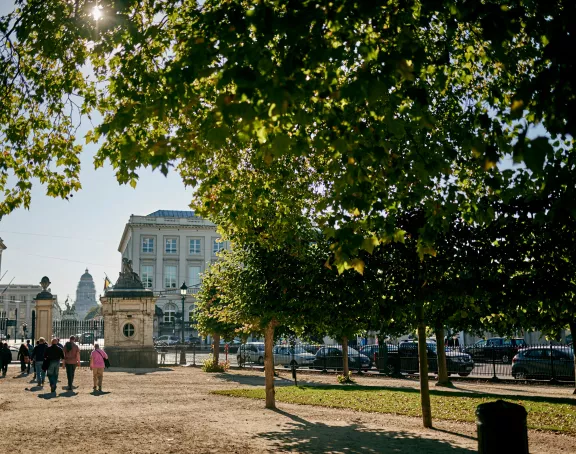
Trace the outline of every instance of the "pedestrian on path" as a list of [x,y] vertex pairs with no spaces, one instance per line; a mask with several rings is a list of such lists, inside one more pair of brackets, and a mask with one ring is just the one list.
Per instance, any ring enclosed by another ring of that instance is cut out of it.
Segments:
[[64,359],[64,353],[62,349],[57,345],[59,340],[53,338],[52,345],[46,349],[45,358],[48,362],[48,366],[46,369],[46,375],[48,376],[52,393],[55,393],[57,387],[59,371],[60,361]]
[[36,346],[33,348],[32,357],[35,364],[35,377],[39,386],[43,386],[45,381],[46,371],[42,368],[45,355],[48,346],[44,338],[40,337],[37,342]]
[[80,350],[78,346],[75,342],[75,337],[71,336],[68,342],[64,345],[64,363],[66,370],[68,385],[67,389],[71,391],[73,390],[73,384],[75,373],[76,367],[80,365]]
[[29,367],[30,359],[30,354],[28,348],[26,344],[22,343],[19,349],[18,353],[17,358],[20,362],[21,372],[23,375],[26,371],[27,367]]
[[2,354],[2,376],[5,377],[7,373],[7,370],[8,366],[12,361],[12,354],[7,343],[4,343],[2,347],[1,356]]
[[31,365],[32,361],[32,357],[33,347],[31,344],[30,339],[26,340],[26,345],[28,349],[30,361],[28,362],[27,369],[27,374],[30,374]]
[[98,343],[95,342],[94,349],[91,353],[90,360],[90,369],[92,370],[94,383],[93,390],[96,391],[102,392],[102,386],[103,376],[105,365],[105,361],[103,360],[108,359],[107,354],[100,348]]

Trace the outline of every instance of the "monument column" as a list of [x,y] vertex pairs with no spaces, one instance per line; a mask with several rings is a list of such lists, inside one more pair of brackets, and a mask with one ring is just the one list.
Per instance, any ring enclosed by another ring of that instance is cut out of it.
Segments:
[[47,289],[51,283],[48,277],[44,276],[39,284],[42,286],[43,291],[38,294],[35,299],[36,313],[36,321],[35,334],[36,338],[44,337],[49,344],[52,334],[53,329],[52,325],[54,297]]
[[138,275],[132,269],[132,262],[124,257],[122,270],[115,285],[107,289],[104,296],[100,300],[102,304],[102,312],[104,319],[104,346],[110,360],[112,367],[137,368],[156,368],[158,356],[153,344],[153,323],[156,299],[151,290],[145,289]]

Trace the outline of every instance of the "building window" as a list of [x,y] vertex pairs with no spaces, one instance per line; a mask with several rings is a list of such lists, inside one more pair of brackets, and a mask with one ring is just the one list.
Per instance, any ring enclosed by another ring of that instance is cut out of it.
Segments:
[[219,240],[221,239],[214,239],[212,240],[213,244],[213,248],[212,246],[213,252],[212,250],[213,255],[215,255],[219,252],[226,249],[225,244],[226,243]]
[[201,240],[199,239],[190,239],[189,242],[189,254],[192,255],[200,255],[201,253]]
[[173,265],[165,265],[164,270],[164,283],[165,288],[176,288],[177,286],[177,266]]
[[191,324],[195,323],[195,314],[193,308],[190,308],[189,313],[189,323]]
[[188,282],[189,282],[188,286],[191,287],[197,287],[199,286],[201,281],[200,279],[201,267],[199,266],[190,266],[189,269]]
[[174,323],[175,321],[176,307],[174,304],[169,304],[164,308],[163,315],[163,319],[164,323]]
[[141,280],[143,284],[144,288],[153,288],[154,284],[153,279],[154,269],[152,265],[142,265],[141,268]]
[[177,239],[175,238],[166,238],[165,241],[165,253],[168,254],[177,254]]
[[125,337],[130,338],[134,336],[135,334],[135,326],[131,323],[126,323],[123,327],[123,333]]
[[154,238],[152,237],[142,237],[142,253],[154,253]]

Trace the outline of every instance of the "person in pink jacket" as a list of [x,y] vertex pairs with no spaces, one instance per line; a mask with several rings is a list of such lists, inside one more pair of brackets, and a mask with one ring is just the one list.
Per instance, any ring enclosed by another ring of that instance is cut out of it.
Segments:
[[97,390],[102,393],[102,386],[103,376],[105,365],[104,359],[108,358],[107,354],[100,348],[98,343],[96,343],[90,357],[90,368],[93,373],[94,386],[93,387],[94,392]]

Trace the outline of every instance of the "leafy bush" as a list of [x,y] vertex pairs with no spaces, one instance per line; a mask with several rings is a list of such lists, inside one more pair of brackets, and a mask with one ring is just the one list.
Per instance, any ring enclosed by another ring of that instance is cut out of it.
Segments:
[[209,358],[204,361],[201,367],[202,371],[211,373],[226,372],[230,367],[229,361],[217,363],[214,362],[213,358]]
[[340,384],[355,384],[355,381],[351,378],[352,376],[352,372],[349,372],[347,376],[342,374],[343,375],[337,375],[337,379]]

